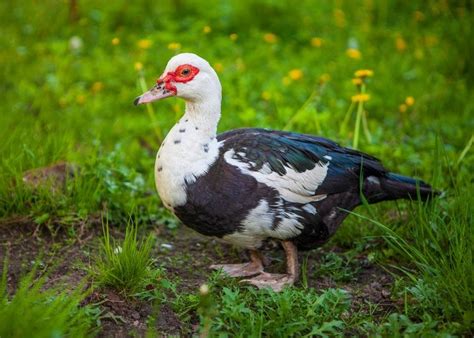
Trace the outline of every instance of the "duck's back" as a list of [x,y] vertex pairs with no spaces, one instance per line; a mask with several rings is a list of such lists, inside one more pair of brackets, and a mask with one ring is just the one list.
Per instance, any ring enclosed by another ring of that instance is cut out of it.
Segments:
[[310,135],[260,129],[237,129],[218,135],[217,139],[220,144],[218,158],[210,167],[207,173],[186,187],[187,199],[185,204],[174,209],[175,214],[187,225],[205,235],[221,237],[233,243],[247,247],[258,247],[264,238],[292,239],[302,248],[311,248],[326,241],[336,230],[339,225],[347,215],[347,210],[351,210],[361,204],[361,191],[370,203],[394,198],[381,187],[390,175],[376,158],[357,151],[342,147],[332,141]]

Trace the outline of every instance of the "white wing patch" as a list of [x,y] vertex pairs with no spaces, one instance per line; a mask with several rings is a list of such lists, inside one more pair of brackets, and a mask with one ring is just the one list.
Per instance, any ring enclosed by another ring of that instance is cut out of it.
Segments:
[[271,212],[267,201],[262,198],[257,207],[250,211],[246,218],[241,222],[242,230],[236,232],[232,234],[224,236],[222,239],[235,245],[247,248],[258,248],[263,240],[268,237],[267,232],[272,227],[274,219],[274,214]]
[[263,240],[267,238],[274,238],[284,240],[298,236],[303,229],[303,225],[299,222],[300,216],[290,212],[284,211],[281,207],[283,204],[281,200],[271,207],[266,200],[262,198],[256,208],[252,209],[247,216],[241,223],[241,230],[229,235],[224,236],[222,239],[227,242],[231,243],[235,245],[251,249],[260,247]]
[[301,208],[308,213],[315,215],[317,212],[316,208],[311,204],[307,203],[309,204],[306,204]]
[[271,237],[280,239],[284,240],[298,236],[303,230],[303,225],[299,221],[300,216],[296,214],[290,213],[285,213],[283,217],[272,232]]
[[224,158],[226,162],[240,169],[242,173],[252,176],[258,181],[276,189],[285,200],[289,202],[300,203],[305,203],[317,201],[324,199],[327,195],[314,195],[314,193],[323,182],[327,174],[329,163],[317,163],[313,169],[302,172],[298,172],[291,167],[285,166],[286,173],[282,176],[272,170],[266,162],[259,171],[251,170],[253,164],[240,161],[235,155],[235,151],[231,149],[224,154]]

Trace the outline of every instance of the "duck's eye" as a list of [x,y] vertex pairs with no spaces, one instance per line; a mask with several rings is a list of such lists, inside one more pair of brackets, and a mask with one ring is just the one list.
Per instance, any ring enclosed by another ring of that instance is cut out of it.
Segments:
[[189,75],[191,71],[189,70],[191,69],[186,68],[181,71],[181,76],[185,76]]

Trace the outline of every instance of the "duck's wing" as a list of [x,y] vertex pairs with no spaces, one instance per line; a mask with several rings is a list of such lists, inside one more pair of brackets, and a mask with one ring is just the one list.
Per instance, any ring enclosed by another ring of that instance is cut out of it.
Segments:
[[378,159],[366,154],[340,146],[336,143],[330,140],[310,135],[262,129],[238,129],[218,135],[218,140],[223,142],[221,153],[227,163],[239,168],[241,172],[252,176],[258,181],[276,189],[284,199],[290,202],[305,203],[319,200],[330,194],[352,191],[361,186],[362,178],[372,176],[378,177],[385,176],[387,172]]

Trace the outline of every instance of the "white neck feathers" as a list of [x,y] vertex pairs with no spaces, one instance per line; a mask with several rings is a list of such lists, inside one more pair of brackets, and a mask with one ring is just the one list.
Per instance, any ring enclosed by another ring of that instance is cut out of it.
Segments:
[[192,102],[190,101],[186,102],[186,110],[184,115],[180,121],[187,121],[195,127],[195,130],[200,131],[198,134],[209,137],[215,137],[217,132],[217,126],[219,122],[221,114],[221,101],[220,94],[218,97],[216,94],[216,97],[212,99],[208,99],[203,102]]

